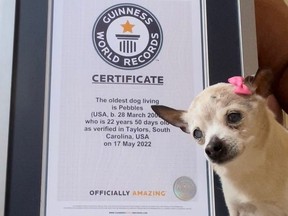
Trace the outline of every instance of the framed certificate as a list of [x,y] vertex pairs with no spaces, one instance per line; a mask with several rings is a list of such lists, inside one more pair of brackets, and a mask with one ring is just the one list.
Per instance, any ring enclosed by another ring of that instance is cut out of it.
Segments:
[[225,81],[229,77],[241,74],[245,71],[256,71],[255,34],[253,1],[241,2],[234,0],[185,0],[175,1],[159,0],[107,1],[29,0],[19,2],[0,0],[3,10],[0,21],[2,27],[0,42],[5,49],[1,49],[0,112],[1,167],[0,174],[1,182],[0,215],[10,216],[27,215],[31,216],[126,215],[192,215],[228,215],[219,181],[206,163],[202,152],[188,135],[160,120],[151,110],[150,105],[161,104],[186,110],[195,95],[208,85]]
[[64,216],[79,215],[154,215],[213,215],[209,202],[210,187],[209,169],[201,149],[194,143],[189,135],[183,134],[158,117],[151,109],[151,105],[162,104],[187,108],[193,97],[203,89],[205,84],[206,46],[203,14],[205,9],[199,0],[181,1],[130,1],[126,3],[119,1],[79,1],[61,0],[52,2],[51,51],[50,66],[48,72],[50,80],[49,91],[49,103],[47,107],[47,145],[46,206],[44,215],[49,216],[59,215]]

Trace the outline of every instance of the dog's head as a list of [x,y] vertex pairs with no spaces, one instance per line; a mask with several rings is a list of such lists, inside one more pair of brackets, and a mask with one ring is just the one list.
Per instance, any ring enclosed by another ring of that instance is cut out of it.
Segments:
[[269,127],[266,115],[267,111],[265,98],[269,95],[269,86],[271,82],[271,73],[267,71],[259,71],[255,77],[249,77],[245,79],[245,87],[249,87],[249,94],[239,94],[234,92],[236,85],[225,83],[220,83],[207,88],[194,98],[188,110],[177,110],[164,106],[152,106],[152,108],[157,115],[171,124],[182,129],[183,131],[192,135],[199,145],[203,146],[206,156],[211,162],[219,165],[228,163],[241,155],[253,142],[257,136],[262,136],[263,131],[266,131],[265,127]]

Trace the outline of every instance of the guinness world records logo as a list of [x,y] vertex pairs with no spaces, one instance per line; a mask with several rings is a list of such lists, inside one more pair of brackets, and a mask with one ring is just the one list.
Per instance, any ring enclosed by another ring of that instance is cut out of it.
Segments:
[[109,64],[117,68],[128,70],[141,68],[152,62],[158,55],[161,49],[163,41],[163,35],[161,27],[155,16],[148,10],[138,5],[129,3],[122,4],[118,4],[111,7],[106,10],[99,16],[94,25],[93,30],[93,43],[96,50],[100,57]]

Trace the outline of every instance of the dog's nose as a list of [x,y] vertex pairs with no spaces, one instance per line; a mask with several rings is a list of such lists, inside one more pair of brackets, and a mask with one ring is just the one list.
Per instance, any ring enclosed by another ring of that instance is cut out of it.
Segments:
[[205,150],[206,153],[210,159],[215,160],[219,159],[223,154],[223,150],[224,146],[223,141],[219,139],[219,138],[215,136],[216,137],[212,137],[212,138],[206,147]]

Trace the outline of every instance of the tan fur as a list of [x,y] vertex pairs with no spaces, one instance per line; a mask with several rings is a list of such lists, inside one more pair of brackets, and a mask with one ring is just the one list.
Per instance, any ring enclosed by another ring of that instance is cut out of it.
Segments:
[[[216,136],[225,147],[225,155],[220,157],[224,160],[212,159],[203,152],[221,178],[226,202],[231,216],[288,216],[288,133],[275,119],[273,113],[267,108],[266,101],[263,97],[255,93],[251,95],[238,95],[233,92],[234,85],[224,83],[220,83],[206,89],[202,92],[192,101],[191,105],[187,111],[178,111],[172,108],[167,116],[162,110],[163,106],[153,106],[153,110],[166,121],[170,122],[169,116],[178,112],[180,118],[171,120],[173,125],[184,127],[186,125],[186,131],[193,135],[195,129],[200,129],[203,133],[203,138],[197,140],[200,146],[206,151],[207,147]],[[227,114],[238,111],[242,114],[242,120],[234,124],[227,123]],[[169,110],[166,106],[165,111]]]

